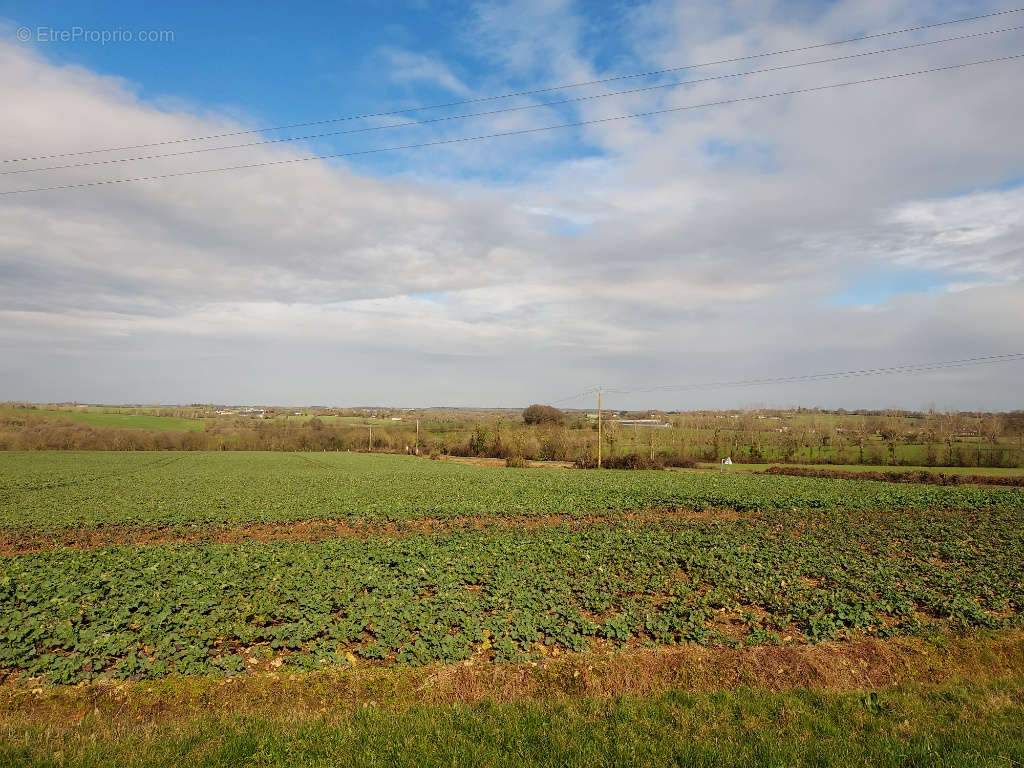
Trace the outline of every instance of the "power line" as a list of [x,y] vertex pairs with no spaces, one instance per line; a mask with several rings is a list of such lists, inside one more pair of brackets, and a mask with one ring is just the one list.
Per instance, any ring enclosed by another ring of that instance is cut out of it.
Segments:
[[139,149],[181,143],[233,137],[286,129],[301,128],[340,122],[400,115],[415,112],[453,107],[564,90],[625,80],[646,77],[743,61],[807,51],[832,46],[847,44],[1012,14],[1024,11],[1024,7],[1011,9],[855,37],[791,48],[637,73],[626,74],[591,80],[480,97],[445,103],[419,106],[396,110],[345,116],[259,128],[113,147],[3,159],[0,163],[6,163],[52,159],[98,153]]
[[595,394],[599,388],[595,386],[569,396],[550,401],[553,404],[565,402],[578,399],[584,396]]
[[660,392],[704,391],[708,390],[843,379],[885,375],[923,373],[942,370],[1019,361],[1024,360],[1024,352],[984,356],[928,363],[910,364],[824,373],[701,383],[678,384],[631,388],[630,389],[601,386],[595,386],[570,396],[551,401],[553,403],[564,402],[595,394],[599,389],[604,393],[619,394],[630,394]]
[[286,165],[319,160],[334,159],[471,142],[495,138],[538,133],[553,130],[600,124],[630,119],[644,118],[702,108],[755,101],[778,97],[810,93],[838,88],[879,82],[1024,58],[1024,54],[1011,55],[883,76],[750,96],[602,118],[473,136],[378,148],[236,165],[223,167],[183,171],[121,179],[114,179],[14,190],[0,191],[0,196],[74,189],[158,180],[204,174]]
[[651,91],[794,69],[903,51],[929,46],[987,36],[1024,29],[1024,25],[961,35],[942,39],[791,64],[720,75],[703,78],[662,83],[636,88],[571,98],[444,117],[304,135],[164,153],[33,168],[21,168],[12,170],[0,171],[0,175],[9,175],[115,164],[199,154],[224,150],[246,148],[336,136],[409,127],[419,127],[433,124],[562,105]]
[[604,388],[605,393],[626,394],[661,392],[675,392],[768,385],[831,380],[871,376],[929,372],[933,371],[1017,361],[1024,360],[1024,352],[993,355],[930,363],[910,364],[835,372],[790,376],[690,384],[662,385],[658,386],[628,389],[614,388]]

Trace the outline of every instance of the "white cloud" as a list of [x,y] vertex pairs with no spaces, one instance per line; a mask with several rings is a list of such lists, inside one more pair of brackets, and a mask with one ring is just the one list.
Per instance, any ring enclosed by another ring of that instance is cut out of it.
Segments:
[[472,90],[442,61],[421,53],[390,47],[384,47],[379,50],[378,54],[384,61],[389,70],[392,79],[400,84],[414,85],[418,83],[431,83],[459,96],[468,96]]
[[[1020,63],[680,114],[403,154],[409,172],[387,180],[339,163],[313,162],[89,189],[8,196],[0,200],[0,399],[197,400],[312,402],[513,403],[552,398],[600,382],[628,385],[789,374],[1023,350],[1024,191],[1000,185],[1024,171],[1024,146],[1017,135],[1024,107],[1014,96]],[[25,48],[0,41],[0,102],[16,105],[0,133],[0,157],[19,157],[40,148],[74,150],[244,129],[248,126],[179,102],[172,111],[140,98],[127,81],[50,63]],[[845,1],[820,15],[773,5],[651,3],[628,13],[616,65],[644,69],[810,43],[931,19],[926,11]],[[497,55],[511,82],[555,83],[605,76],[586,43],[595,32],[567,3],[481,4],[467,37]],[[568,114],[585,119],[838,81],[858,72],[899,71],[1011,49],[1014,41],[992,37],[982,46],[941,49],[883,61],[790,72],[603,102],[584,102]],[[926,385],[910,380],[786,389],[749,399],[852,405],[1019,406],[1013,381],[996,369],[939,376]],[[853,272],[893,266],[947,274],[946,294],[896,296],[866,311],[826,305]],[[279,145],[146,162],[146,174],[297,158],[309,150]],[[454,93],[475,93],[442,62],[413,51],[387,51],[397,79],[429,80]],[[559,113],[540,109],[445,126],[418,139],[556,123]],[[133,175],[128,165],[0,177],[0,190]],[[581,140],[598,151],[584,159],[559,150]],[[496,79],[474,86],[500,93],[508,85]],[[737,393],[726,391],[703,402],[736,402]]]

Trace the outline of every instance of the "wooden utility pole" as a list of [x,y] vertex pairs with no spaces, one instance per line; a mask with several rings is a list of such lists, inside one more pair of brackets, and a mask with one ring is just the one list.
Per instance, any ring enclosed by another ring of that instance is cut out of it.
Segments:
[[419,447],[420,443],[419,432],[419,420],[417,417],[416,422],[416,438],[415,455],[419,456]]
[[372,452],[372,425],[368,425],[368,451]]
[[597,457],[597,467],[601,469],[602,461],[602,394],[600,388],[598,391],[598,431],[599,435]]

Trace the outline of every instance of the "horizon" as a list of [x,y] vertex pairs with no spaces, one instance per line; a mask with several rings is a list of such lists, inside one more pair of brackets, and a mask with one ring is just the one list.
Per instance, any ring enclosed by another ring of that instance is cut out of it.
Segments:
[[[39,406],[114,408],[251,408],[322,410],[379,411],[417,412],[422,411],[521,411],[533,405],[549,405],[538,401],[524,405],[486,406],[444,405],[411,406],[403,405],[341,405],[246,402],[201,402],[177,403],[145,402],[15,401],[0,401],[0,406],[7,405],[30,408]],[[928,415],[959,414],[1011,415],[1021,413],[1024,408],[1003,410],[963,409],[943,409],[930,405],[918,408],[887,407],[883,408],[853,407],[830,407],[794,404],[782,406],[761,403],[723,408],[695,409],[661,408],[628,408],[601,406],[604,413],[658,413],[674,415],[709,413],[755,413],[760,411],[783,413],[807,412],[812,413],[860,415],[895,414],[899,415],[914,414]],[[576,406],[554,407],[565,413],[575,414],[597,412],[596,402],[593,406]]]

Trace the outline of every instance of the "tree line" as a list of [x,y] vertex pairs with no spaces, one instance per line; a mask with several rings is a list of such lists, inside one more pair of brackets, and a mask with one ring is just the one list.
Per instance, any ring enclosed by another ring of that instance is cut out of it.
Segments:
[[[729,455],[735,462],[947,466],[1020,466],[1024,460],[1024,413],[992,414],[843,415],[835,416],[805,412],[797,418],[769,417],[754,413],[705,412],[657,415],[656,421],[670,424],[666,429],[618,424],[619,414],[606,414],[602,427],[603,457],[608,463],[636,463],[638,457],[660,463],[715,462]],[[371,451],[500,458],[509,461],[557,461],[588,465],[597,459],[597,422],[583,413],[564,413],[549,406],[534,405],[523,411],[520,418],[491,415],[474,420],[423,425],[418,439],[411,422],[364,425],[319,420],[238,418],[206,419],[200,431],[180,432],[86,424],[27,409],[0,414],[0,450],[194,450]]]

